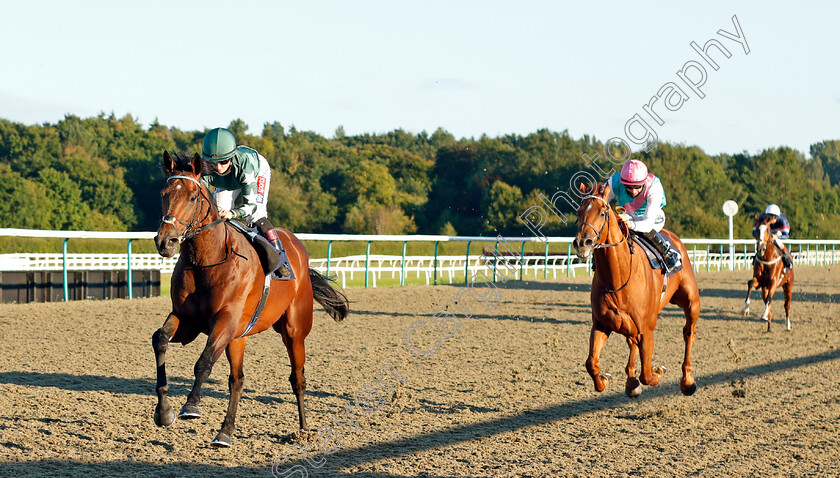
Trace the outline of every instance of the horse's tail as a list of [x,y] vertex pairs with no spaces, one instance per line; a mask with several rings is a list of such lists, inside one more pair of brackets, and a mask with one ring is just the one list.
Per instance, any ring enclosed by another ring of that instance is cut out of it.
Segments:
[[336,321],[341,321],[346,317],[349,311],[349,301],[345,294],[341,291],[337,290],[330,285],[330,282],[335,282],[333,279],[327,278],[314,269],[310,268],[309,273],[312,286],[314,299],[322,305],[330,316]]

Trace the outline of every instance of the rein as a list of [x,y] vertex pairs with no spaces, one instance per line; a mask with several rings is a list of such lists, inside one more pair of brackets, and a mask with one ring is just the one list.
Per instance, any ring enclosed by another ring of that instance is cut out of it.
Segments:
[[[596,239],[600,240],[602,234],[605,226],[607,227],[607,237],[609,236],[610,224],[609,215],[612,213],[608,203],[604,199],[599,196],[593,195],[589,195],[582,198],[582,200],[590,199],[594,198],[599,200],[607,206],[607,211],[601,215],[605,216],[605,221],[600,230],[596,230],[592,224],[584,221],[581,225],[582,226],[586,225],[596,232]],[[622,286],[617,289],[609,289],[600,284],[602,290],[608,293],[615,293],[625,288],[629,283],[632,273],[633,254],[631,246],[630,261],[630,265],[628,277]],[[629,240],[629,228],[627,234],[623,236],[622,240],[616,243],[608,244],[595,244],[593,247],[594,250],[617,246]]]

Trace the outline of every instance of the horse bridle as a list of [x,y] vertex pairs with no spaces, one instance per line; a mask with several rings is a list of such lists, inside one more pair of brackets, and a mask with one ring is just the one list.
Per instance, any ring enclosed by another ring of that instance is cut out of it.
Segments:
[[194,182],[199,188],[199,192],[201,200],[197,203],[192,217],[189,224],[171,215],[166,215],[162,217],[159,227],[165,224],[170,224],[177,229],[175,225],[176,221],[185,228],[183,234],[179,234],[178,239],[179,243],[183,243],[184,241],[196,236],[200,232],[225,221],[225,218],[218,219],[198,228],[191,230],[195,225],[202,203],[206,200],[212,207],[212,203],[205,195],[204,190],[200,182],[192,177],[180,175],[173,175],[168,178],[167,182],[174,179],[185,179]]
[[[609,215],[611,210],[608,202],[599,196],[593,195],[589,195],[582,198],[582,201],[588,199],[597,199],[606,205],[606,211],[599,214],[605,218],[604,222],[599,231],[590,223],[585,221],[581,223],[581,227],[588,226],[596,233],[596,240],[599,242],[605,226],[607,229],[607,237],[609,234],[610,226]],[[597,243],[593,245],[593,249],[598,249],[617,246],[628,240],[629,232],[628,230],[628,234],[623,236],[623,239],[617,243],[609,244],[605,244]]]

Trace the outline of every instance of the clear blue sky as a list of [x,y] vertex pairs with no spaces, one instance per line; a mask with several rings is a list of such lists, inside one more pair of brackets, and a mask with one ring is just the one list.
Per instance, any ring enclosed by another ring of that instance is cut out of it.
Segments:
[[[133,116],[146,126],[155,120],[187,131],[225,125],[239,117],[258,135],[264,123],[276,121],[331,137],[340,124],[347,134],[380,133],[402,128],[413,133],[444,128],[459,138],[566,129],[576,139],[587,133],[603,140],[624,134],[624,124],[637,112],[651,124],[661,140],[699,146],[709,154],[751,152],[785,144],[807,154],[810,143],[840,138],[839,2],[686,2],[434,1],[142,1],[30,1],[2,1],[3,68],[0,72],[0,117],[27,124],[59,121],[67,113],[88,117],[102,112]],[[707,65],[703,100],[691,92],[676,74],[688,60],[703,61],[688,43],[704,44],[714,37],[733,55],[728,60],[715,51],[711,55],[721,66],[716,72]],[[690,97],[677,112],[659,108],[664,125],[658,126],[641,108],[668,82],[678,83]],[[716,33],[720,30],[736,33],[731,16],[736,14],[750,50]]]

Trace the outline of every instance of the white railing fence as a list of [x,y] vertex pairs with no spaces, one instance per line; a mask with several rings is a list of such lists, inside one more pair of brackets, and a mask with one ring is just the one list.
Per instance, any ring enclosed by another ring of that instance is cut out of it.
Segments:
[[[572,237],[523,238],[440,236],[398,236],[297,234],[302,241],[328,241],[327,258],[310,258],[310,267],[324,273],[337,276],[343,288],[360,276],[366,285],[376,287],[383,277],[392,279],[392,283],[405,284],[407,279],[422,279],[425,284],[463,282],[481,269],[490,275],[505,274],[508,278],[529,279],[572,277],[580,273],[591,274],[590,264],[580,262],[571,247]],[[153,238],[155,233],[118,233],[74,231],[41,231],[14,229],[0,229],[0,236],[47,237],[64,238],[64,251],[60,253],[30,253],[0,254],[0,271],[69,270],[158,270],[162,273],[171,273],[178,257],[164,258],[156,254],[131,254],[131,240]],[[756,243],[752,239],[730,240],[724,239],[684,239],[692,267],[697,271],[741,270],[751,268]],[[786,240],[786,244],[797,265],[826,265],[840,262],[840,240]],[[466,255],[392,255],[370,254],[370,244],[380,242],[402,242],[404,252],[406,242],[434,242],[436,253],[438,242],[467,241]],[[127,254],[82,254],[65,252],[67,240],[73,238],[104,238],[128,240]],[[361,241],[367,243],[367,254],[331,257],[331,244],[337,241]],[[496,245],[490,253],[470,254],[470,246],[472,242]],[[543,243],[545,252],[524,252],[526,243]]]

